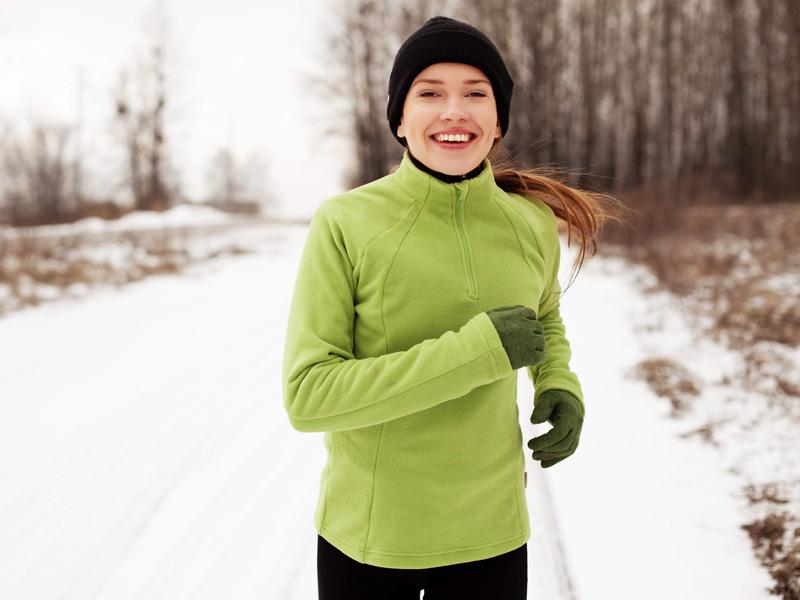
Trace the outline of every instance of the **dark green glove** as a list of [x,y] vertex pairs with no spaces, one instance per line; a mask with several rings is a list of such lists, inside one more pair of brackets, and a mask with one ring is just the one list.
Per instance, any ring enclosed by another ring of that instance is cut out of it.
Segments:
[[486,311],[497,331],[513,369],[517,369],[523,366],[533,365],[543,362],[547,356],[544,351],[545,343],[542,323],[537,320],[535,311],[522,305],[499,307]]
[[549,389],[542,393],[536,402],[530,419],[533,424],[541,423],[546,420],[555,426],[545,434],[532,438],[527,444],[529,448],[533,450],[533,459],[542,461],[542,468],[548,468],[574,453],[578,445],[584,417],[584,412],[580,400],[567,391],[558,389]]

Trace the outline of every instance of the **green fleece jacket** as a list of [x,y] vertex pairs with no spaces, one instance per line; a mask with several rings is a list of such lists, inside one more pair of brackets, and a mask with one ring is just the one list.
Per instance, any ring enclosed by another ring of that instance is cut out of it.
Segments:
[[322,471],[314,525],[320,535],[357,562],[392,568],[427,568],[488,558],[513,550],[529,540],[530,528],[525,493],[525,461],[517,402],[517,375],[485,310],[518,303],[533,308],[544,327],[547,361],[525,369],[534,385],[534,401],[548,388],[564,389],[584,401],[578,378],[569,368],[571,352],[559,310],[559,241],[554,213],[545,203],[504,192],[496,183],[488,157],[479,176],[449,184],[415,167],[406,150],[398,171],[325,200],[314,212],[299,263],[288,320],[283,359],[283,403],[292,427],[303,432],[322,432],[328,459]]

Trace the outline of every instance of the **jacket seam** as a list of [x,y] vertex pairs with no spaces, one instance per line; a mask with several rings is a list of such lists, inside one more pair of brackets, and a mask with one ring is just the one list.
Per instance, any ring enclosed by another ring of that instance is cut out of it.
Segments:
[[409,193],[405,186],[407,183],[398,181],[396,186],[400,191],[400,192],[413,202],[420,205],[424,206],[427,202],[430,191],[430,186],[431,182],[428,180],[426,189],[421,200],[417,197]]
[[[501,204],[506,204],[512,210],[524,221],[527,227],[530,232],[538,251],[542,257],[547,264],[547,258],[543,252],[537,236],[533,228],[527,219],[525,215],[520,212],[512,203],[501,200]],[[495,194],[496,199],[500,194]],[[516,235],[516,227],[514,229]],[[518,242],[520,238],[517,236]],[[512,225],[513,228],[513,222]]]
[[[514,493],[517,518],[520,529],[524,530],[523,521],[522,521],[519,497],[519,470],[514,470]],[[523,470],[525,469],[525,456],[524,451],[520,450],[518,458],[518,465],[521,461]],[[523,486],[523,495],[524,493],[524,484]]]
[[367,526],[367,530],[365,540],[365,550],[369,543],[369,537],[371,530],[372,520],[372,515],[375,504],[376,473],[377,469],[378,458],[385,426],[385,423],[382,423],[378,440],[375,451],[372,475],[372,486],[370,503],[370,507]]
[[[510,202],[502,201],[500,202],[507,204],[525,223],[543,260],[546,279],[543,282],[543,287],[537,307],[537,318],[544,316],[540,312],[541,306],[552,293],[552,273],[554,268],[555,256],[554,252],[549,258],[542,250],[540,242],[533,228],[522,213],[519,211]],[[525,254],[518,234],[516,228],[509,219],[516,236],[522,252],[529,267],[535,273]],[[556,243],[558,243],[557,224],[553,223],[556,228]]]
[[[419,206],[419,210],[407,230],[403,235],[393,253],[392,258],[385,271],[381,289],[381,323],[384,331],[385,347],[384,349],[385,353],[389,353],[389,334],[386,323],[385,314],[385,301],[386,295],[385,291],[389,275],[392,269],[395,260],[406,239],[414,227],[420,216],[425,204]],[[413,206],[403,215],[403,219],[410,213],[414,206]]]
[[[503,215],[506,219],[514,232],[520,251],[531,272],[536,276],[536,271],[528,258],[516,227],[506,212],[501,202],[497,202]],[[540,246],[534,235],[533,237],[538,251],[542,259],[546,264],[546,259],[542,254]],[[525,218],[517,213],[521,218]]]
[[405,212],[394,222],[385,229],[373,236],[365,245],[356,263],[353,267],[354,277],[356,272],[360,273],[358,279],[360,279],[360,274],[361,266],[369,248],[376,240],[400,224],[405,219],[406,215],[414,209],[415,205],[411,204]]

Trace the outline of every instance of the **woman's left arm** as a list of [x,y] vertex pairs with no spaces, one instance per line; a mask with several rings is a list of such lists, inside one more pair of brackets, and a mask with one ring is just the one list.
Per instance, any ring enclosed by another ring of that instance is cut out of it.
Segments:
[[578,447],[585,412],[585,408],[581,386],[576,374],[570,368],[571,350],[560,313],[560,284],[558,278],[560,259],[560,243],[555,220],[550,241],[552,263],[550,278],[539,306],[539,319],[544,328],[546,358],[544,362],[526,368],[534,386],[534,408],[530,419],[532,423],[550,422],[554,427],[543,434],[529,440],[527,445],[533,452],[533,459],[540,461],[542,468],[549,468],[573,454]]
[[543,393],[551,389],[566,390],[580,401],[581,416],[585,415],[585,406],[581,386],[577,376],[570,368],[569,363],[572,355],[570,345],[566,335],[566,329],[560,313],[560,299],[561,289],[558,277],[561,251],[557,225],[554,217],[547,246],[551,249],[551,266],[549,278],[537,312],[538,318],[544,328],[546,359],[541,363],[525,368],[534,386],[534,406]]

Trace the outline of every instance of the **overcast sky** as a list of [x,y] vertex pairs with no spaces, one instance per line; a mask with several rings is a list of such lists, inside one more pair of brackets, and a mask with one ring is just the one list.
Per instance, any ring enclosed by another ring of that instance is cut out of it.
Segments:
[[[196,199],[203,195],[208,160],[219,146],[230,145],[241,160],[253,151],[260,151],[268,162],[268,185],[281,204],[282,214],[307,216],[322,199],[343,189],[340,176],[346,166],[341,159],[342,143],[320,142],[313,127],[325,113],[302,87],[302,72],[320,72],[320,32],[331,0],[293,0],[289,3],[260,0],[197,1],[166,0],[164,4],[171,28],[172,54],[168,56],[172,94],[168,99],[172,126],[168,133],[185,192]],[[82,71],[84,139],[91,179],[101,189],[110,182],[117,159],[111,131],[114,88],[121,68],[133,65],[135,56],[143,47],[143,21],[153,5],[153,0],[3,0],[0,4],[0,118],[21,130],[32,119],[56,119],[75,122],[78,114],[78,83]]]

